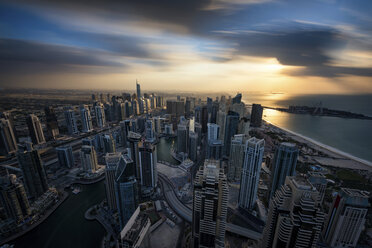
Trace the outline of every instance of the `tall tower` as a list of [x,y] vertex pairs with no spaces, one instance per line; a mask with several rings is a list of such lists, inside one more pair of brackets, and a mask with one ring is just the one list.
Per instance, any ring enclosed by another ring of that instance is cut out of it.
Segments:
[[284,184],[286,176],[291,176],[295,175],[296,163],[297,165],[298,150],[295,145],[296,144],[284,142],[279,145],[276,151],[272,168],[272,185],[271,190],[270,197],[274,194],[276,190],[280,188]]
[[197,157],[198,139],[198,134],[192,131],[190,131],[189,134],[189,157],[192,161],[196,162],[197,161]]
[[134,164],[135,170],[136,170],[135,174],[137,181],[140,181],[141,178],[140,173],[139,151],[139,144],[141,141],[141,135],[137,133],[130,131],[129,130],[128,135],[129,147],[131,152],[130,154],[130,158],[131,158]]
[[246,209],[251,210],[254,208],[257,197],[258,185],[259,181],[262,162],[264,151],[264,147],[265,143],[263,139],[260,140],[254,137],[246,141],[245,154],[244,162],[243,166],[240,186],[239,199],[239,206]]
[[146,140],[150,142],[154,142],[155,140],[154,128],[153,121],[149,119],[147,121],[146,119],[145,128],[145,134]]
[[74,110],[70,108],[65,108],[65,112],[64,110],[66,124],[68,131],[68,133],[71,135],[80,133],[79,132],[77,125],[75,114]]
[[215,140],[219,139],[219,129],[220,129],[219,125],[212,123],[208,123],[207,126],[208,133],[207,138],[208,141]]
[[102,103],[98,103],[95,107],[95,111],[97,126],[101,128],[105,126],[106,124],[106,120],[105,116],[104,107]]
[[98,164],[96,152],[93,146],[83,145],[81,149],[80,154],[82,169],[86,172],[90,173],[95,172],[98,168]]
[[38,197],[42,195],[48,190],[48,186],[46,174],[38,151],[34,150],[31,143],[27,143],[22,145],[19,145],[17,155],[18,163],[22,171],[23,178],[26,189],[29,197],[33,199],[37,199]]
[[213,160],[206,160],[203,167],[200,168],[196,175],[194,182],[193,205],[192,228],[193,246],[194,248],[201,247],[224,247],[228,197],[228,186],[226,178],[222,168],[219,165],[219,161]]
[[335,198],[329,212],[327,221],[323,231],[323,237],[330,247],[356,247],[358,241],[361,233],[363,231],[366,220],[366,216],[370,205],[368,201],[369,197],[369,192],[355,189],[342,188],[339,194]]
[[243,167],[244,155],[246,140],[246,136],[243,134],[237,134],[232,138],[231,142],[230,155],[228,164],[227,177],[229,181],[237,181],[241,179],[241,172]]
[[30,114],[26,119],[26,121],[29,131],[32,141],[34,144],[38,144],[45,143],[45,139],[41,124],[40,120],[39,119],[36,115],[32,114]]
[[126,155],[122,155],[118,164],[115,174],[115,184],[114,182],[115,190],[116,202],[119,215],[119,219],[121,228],[123,228],[131,217],[135,211],[137,207],[139,202],[137,181],[134,175],[134,168],[133,161]]
[[259,104],[254,104],[252,105],[251,120],[251,126],[254,127],[260,127],[262,122],[262,118],[263,110],[262,106]]
[[114,140],[111,134],[106,134],[104,135],[103,136],[103,149],[104,153],[114,153],[116,152],[116,148]]
[[10,153],[15,153],[17,149],[17,145],[15,136],[9,120],[2,118],[0,120],[0,154],[5,155],[12,154]]
[[140,143],[139,144],[139,165],[141,189],[142,193],[148,194],[144,191],[146,191],[149,193],[153,192],[153,191],[157,185],[158,178],[157,177],[157,169],[156,167],[157,163],[157,159],[156,146],[155,146],[148,142],[142,142]]
[[80,108],[80,112],[82,124],[82,131],[85,132],[89,132],[93,130],[92,120],[91,117],[89,107],[86,105],[82,105]]
[[137,98],[140,99],[141,97],[141,92],[140,85],[136,79],[136,86]]
[[113,210],[117,209],[117,205],[115,193],[115,179],[116,179],[115,175],[120,163],[124,162],[121,153],[107,153],[105,157],[106,164],[105,171],[105,184],[106,194],[108,205],[111,210]]
[[230,151],[231,139],[237,133],[239,121],[239,114],[235,112],[231,111],[228,111],[228,113],[226,116],[225,130],[224,135],[225,135],[224,140],[224,155],[228,156],[230,155]]
[[74,159],[73,155],[72,148],[71,146],[66,146],[62,147],[58,147],[56,148],[58,159],[60,165],[68,168],[72,168],[74,165]]
[[188,129],[186,124],[179,124],[177,130],[177,152],[179,153],[184,152],[182,153],[187,153],[188,133]]
[[272,247],[277,248],[282,247],[286,248],[295,247],[303,248],[307,247],[316,248],[324,221],[325,215],[321,209],[319,201],[319,194],[317,191],[306,179],[298,177],[287,177],[284,184],[275,192],[275,196],[271,199],[266,225],[263,234],[262,244],[261,247],[268,248]]
[[46,106],[44,110],[45,111],[46,121],[47,128],[48,138],[54,140],[59,134],[58,122],[57,117],[55,113],[54,108],[50,106]]
[[17,223],[22,222],[27,216],[31,214],[30,206],[27,197],[23,184],[19,181],[15,175],[12,174],[8,176],[0,179],[0,205],[4,208],[7,218],[11,218]]

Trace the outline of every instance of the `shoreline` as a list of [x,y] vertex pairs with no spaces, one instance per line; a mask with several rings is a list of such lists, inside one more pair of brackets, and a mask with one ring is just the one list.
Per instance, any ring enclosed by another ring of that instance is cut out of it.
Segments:
[[9,237],[2,241],[0,241],[0,246],[1,246],[13,241],[18,238],[26,234],[34,229],[44,222],[50,215],[54,213],[63,202],[67,199],[69,195],[68,192],[64,191],[64,193],[62,199],[49,210],[44,216],[35,223],[30,226],[26,229]]
[[[372,162],[366,160],[355,156],[345,152],[338,149],[322,143],[318,141],[285,128],[279,126],[269,121],[265,120],[264,120],[267,124],[291,135],[301,139],[316,147],[316,148],[320,148],[325,150],[329,153],[332,153],[337,155],[345,159],[347,159],[360,164],[361,165],[365,167],[364,170],[367,170],[372,171]],[[362,169],[360,168],[355,168],[348,166],[334,166],[337,167],[347,167],[351,169]]]

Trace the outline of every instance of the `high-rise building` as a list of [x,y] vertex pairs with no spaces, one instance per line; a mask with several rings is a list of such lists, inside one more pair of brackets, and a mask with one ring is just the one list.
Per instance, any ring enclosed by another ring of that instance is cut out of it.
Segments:
[[141,92],[140,85],[136,79],[136,87],[137,97],[139,100],[142,96],[141,97]]
[[169,135],[173,135],[174,131],[173,133],[173,125],[171,123],[169,124],[170,123],[164,125],[164,134]]
[[13,131],[13,134],[16,140],[17,141],[18,141],[17,132],[17,131],[14,124],[14,118],[12,112],[13,111],[3,111],[5,112],[0,112],[0,118],[4,118],[4,119],[9,121],[10,126]]
[[211,140],[207,142],[206,157],[206,159],[211,159],[218,160],[222,159],[223,151],[223,142],[220,140]]
[[208,131],[207,140],[210,141],[219,139],[219,129],[220,129],[219,125],[212,123],[208,123],[207,126]]
[[237,93],[237,95],[233,98],[232,99],[232,104],[237,104],[241,103],[242,95],[241,93]]
[[194,131],[198,136],[198,140],[197,144],[199,145],[201,144],[202,134],[202,125],[200,123],[196,122],[194,124]]
[[46,122],[48,138],[52,140],[55,140],[59,135],[58,121],[53,107],[49,106],[47,108],[46,106],[44,110],[45,112]]
[[231,142],[231,138],[237,133],[239,121],[239,114],[235,112],[231,111],[228,111],[228,115],[227,113],[226,118],[224,137],[224,154],[225,156],[229,156],[230,154]]
[[91,146],[83,145],[81,149],[80,154],[82,169],[86,172],[91,173],[95,172],[98,168],[98,162],[96,152],[93,146]]
[[253,104],[252,106],[251,119],[250,123],[252,127],[260,127],[262,123],[262,119],[263,109],[261,105],[259,104]]
[[98,103],[95,107],[96,122],[98,127],[102,128],[103,127],[106,125],[106,121],[104,107],[102,103]]
[[180,153],[187,153],[188,139],[188,129],[186,124],[179,124],[177,130],[177,152]]
[[158,178],[157,175],[157,159],[156,146],[155,146],[148,142],[142,142],[140,143],[139,144],[139,161],[140,181],[142,194],[148,194],[145,192],[149,192],[149,193],[153,191],[157,185]]
[[246,136],[243,134],[237,134],[232,138],[231,143],[229,162],[228,161],[227,177],[229,181],[239,181],[241,178],[241,174],[243,166],[244,159],[244,155],[246,143]]
[[240,185],[239,200],[238,202],[240,207],[249,210],[253,210],[257,199],[258,184],[259,182],[261,168],[264,151],[264,147],[265,143],[263,139],[258,139],[253,137],[246,141],[245,153]]
[[195,132],[191,131],[189,133],[189,158],[194,162],[198,161],[197,160],[197,156],[198,140],[198,136]]
[[312,247],[318,247],[317,244],[321,234],[321,229],[324,223],[325,215],[321,209],[319,201],[319,194],[317,191],[306,179],[298,177],[287,177],[284,185],[281,186],[276,192],[270,203],[266,225],[263,233],[263,237],[261,247],[268,248],[275,248],[284,247],[288,248],[293,247],[305,248]]
[[123,147],[127,147],[128,145],[128,134],[132,127],[131,126],[132,124],[130,120],[125,120],[120,122],[120,128],[121,140],[121,144]]
[[0,178],[0,205],[4,210],[7,218],[11,219],[18,223],[22,222],[27,216],[31,214],[30,206],[27,197],[26,192],[22,183],[18,180],[16,176],[12,174],[6,177]]
[[219,137],[224,141],[225,124],[226,122],[226,112],[224,111],[219,110],[217,114],[217,119],[216,124],[220,126],[219,133]]
[[150,231],[151,222],[149,216],[145,212],[141,210],[142,205],[139,205],[125,226],[120,233],[120,247],[125,248],[142,248],[151,247],[150,242],[150,235],[151,229]]
[[66,125],[68,130],[68,133],[71,135],[80,133],[79,132],[79,130],[78,130],[76,118],[74,110],[70,108],[66,108],[64,112],[65,116]]
[[272,180],[270,198],[274,194],[276,190],[280,188],[284,183],[287,176],[294,176],[296,167],[298,154],[298,150],[295,144],[286,142],[280,144],[275,153],[274,158],[272,169]]
[[80,111],[82,126],[82,131],[85,132],[89,132],[93,130],[93,127],[90,112],[89,107],[87,105],[83,105],[80,107]]
[[26,122],[28,127],[29,133],[34,144],[38,144],[45,143],[45,139],[41,124],[40,120],[39,119],[36,115],[32,114],[31,114],[26,118]]
[[15,136],[9,120],[2,118],[0,120],[0,154],[3,155],[8,155],[12,153],[15,153],[17,149],[17,144]]
[[121,228],[125,226],[135,211],[137,207],[139,202],[139,198],[137,181],[134,175],[135,170],[133,162],[128,155],[122,155],[115,174],[115,184],[114,182],[117,208],[119,215],[119,220]]
[[17,156],[18,162],[22,172],[24,184],[29,197],[32,199],[36,199],[43,194],[48,190],[48,186],[46,174],[38,151],[33,148],[31,143],[25,143],[27,144],[22,144],[18,146]]
[[177,117],[184,116],[185,114],[185,105],[184,101],[179,100],[175,101],[176,100],[168,100],[166,101],[167,107],[167,114],[169,114],[173,115]]
[[224,247],[226,223],[228,198],[228,186],[226,178],[222,168],[219,165],[219,161],[211,160],[206,160],[197,173],[194,182],[193,206],[192,221],[192,230],[193,246],[194,248],[201,247]]
[[130,131],[128,133],[128,137],[130,152],[129,156],[132,160],[133,161],[136,172],[135,174],[137,181],[140,181],[141,180],[140,171],[139,152],[139,143],[141,142],[141,138],[142,138],[140,134]]
[[323,229],[323,238],[330,247],[356,247],[361,233],[363,231],[366,220],[366,216],[370,205],[368,200],[370,192],[354,189],[342,188],[341,190],[334,199],[328,214],[328,218]]
[[114,138],[113,140],[112,134],[107,134],[103,135],[103,149],[104,153],[112,153],[116,152],[116,148]]
[[115,193],[115,181],[116,177],[115,177],[118,166],[119,168],[119,163],[123,163],[125,161],[124,160],[121,153],[107,153],[105,157],[106,166],[105,169],[105,184],[106,196],[108,205],[111,210],[115,210],[117,209],[117,205]]
[[72,148],[71,146],[65,146],[61,147],[58,147],[56,148],[58,160],[60,165],[68,168],[72,168],[74,165],[74,159],[73,155]]
[[150,120],[146,120],[145,127],[145,134],[146,140],[150,142],[154,142],[155,140],[154,126],[153,121],[149,119]]
[[200,123],[202,126],[202,133],[206,133],[207,131],[208,115],[208,110],[207,106],[202,106],[201,111],[201,118]]
[[315,172],[311,171],[309,172],[308,173],[308,179],[311,184],[317,189],[319,193],[320,199],[319,198],[320,203],[322,203],[325,195],[325,193],[327,186],[328,181],[324,174],[320,172]]

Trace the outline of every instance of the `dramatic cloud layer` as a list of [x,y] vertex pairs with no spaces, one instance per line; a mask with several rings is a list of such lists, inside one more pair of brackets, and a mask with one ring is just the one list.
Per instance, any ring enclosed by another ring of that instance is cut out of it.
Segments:
[[[124,88],[136,77],[148,80],[149,89],[163,89],[165,85],[175,89],[188,89],[187,84],[202,80],[220,87],[213,90],[247,90],[259,80],[261,84],[259,90],[293,91],[293,84],[303,85],[299,89],[310,90],[309,83],[317,80],[324,92],[341,91],[345,92],[372,91],[372,32],[371,1],[316,0],[310,1],[279,0],[275,1],[244,0],[192,0],[184,1],[164,0],[154,1],[150,0],[136,1],[123,0],[97,1],[0,1],[0,74],[6,79],[0,82],[2,86],[54,87],[43,83],[45,79],[56,78],[60,83],[67,74],[70,82],[88,81],[92,84],[83,87],[101,87],[98,78],[110,88]],[[351,88],[349,82],[359,81],[357,88]],[[211,88],[199,84],[195,90]],[[91,74],[96,74],[96,80],[87,80]],[[28,75],[34,75],[36,83],[31,79]],[[226,80],[233,83],[225,85]]]

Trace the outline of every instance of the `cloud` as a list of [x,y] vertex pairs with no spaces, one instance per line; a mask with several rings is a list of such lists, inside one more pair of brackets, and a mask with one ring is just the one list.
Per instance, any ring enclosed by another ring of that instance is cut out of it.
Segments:
[[79,72],[91,69],[99,71],[123,71],[126,67],[123,63],[114,61],[115,60],[109,58],[110,54],[100,51],[80,48],[67,46],[46,44],[30,41],[10,39],[0,39],[0,55],[1,73],[39,73],[62,72]]

